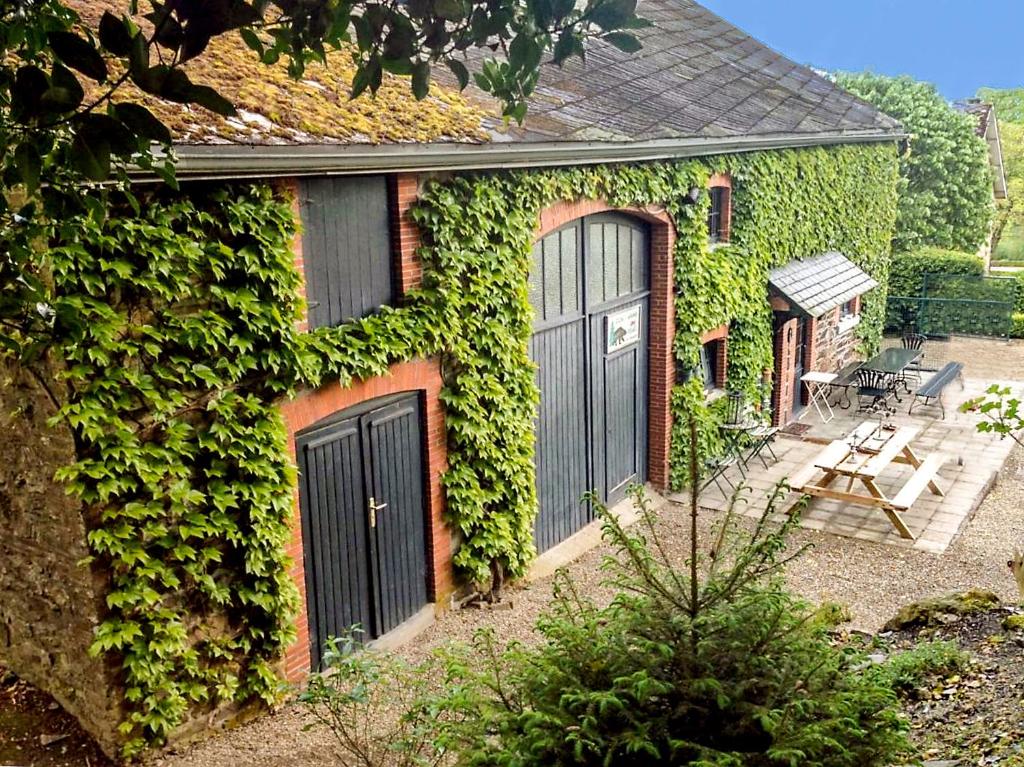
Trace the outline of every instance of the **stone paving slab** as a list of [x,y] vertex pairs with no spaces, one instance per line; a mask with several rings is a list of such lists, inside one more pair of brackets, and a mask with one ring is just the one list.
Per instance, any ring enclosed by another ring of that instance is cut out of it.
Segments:
[[[902,539],[882,510],[826,499],[811,499],[801,514],[801,527],[837,535],[940,554],[952,543],[991,488],[1011,451],[1014,441],[978,432],[975,428],[982,415],[958,412],[959,404],[982,393],[993,382],[967,379],[962,391],[955,381],[946,391],[946,420],[942,420],[938,408],[916,408],[912,416],[907,414],[910,399],[906,396],[896,415],[884,420],[903,426],[912,425],[921,430],[910,445],[921,459],[937,451],[948,457],[936,477],[946,496],[934,496],[927,488],[909,510],[900,515],[917,540]],[[854,408],[836,411],[836,418],[825,425],[811,408],[800,419],[813,427],[798,438],[780,433],[773,446],[778,459],[774,462],[765,450],[768,470],[756,458],[743,476],[738,465],[730,468],[724,475],[732,485],[744,485],[739,513],[756,519],[764,513],[770,491],[775,485],[809,463],[830,440],[842,438],[863,421],[878,419],[870,414],[857,414]],[[888,497],[893,497],[912,475],[912,466],[891,463],[875,482]],[[714,483],[701,494],[701,506],[724,512],[730,500]],[[800,499],[796,493],[787,494],[780,512]],[[1024,382],[1000,382],[1023,394]],[[678,502],[687,502],[685,492],[668,498]],[[865,492],[862,484],[854,480],[853,492]],[[838,478],[834,486],[844,491],[844,480]]]

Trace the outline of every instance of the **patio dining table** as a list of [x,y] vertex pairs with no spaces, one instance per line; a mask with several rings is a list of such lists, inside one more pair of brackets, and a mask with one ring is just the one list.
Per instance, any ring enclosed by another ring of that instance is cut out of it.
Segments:
[[904,389],[909,393],[904,371],[922,356],[923,352],[921,349],[912,349],[896,347],[890,347],[864,362],[861,366],[862,369],[873,370],[886,375],[889,381],[889,390],[897,401],[901,401],[896,391],[898,384],[903,383]]

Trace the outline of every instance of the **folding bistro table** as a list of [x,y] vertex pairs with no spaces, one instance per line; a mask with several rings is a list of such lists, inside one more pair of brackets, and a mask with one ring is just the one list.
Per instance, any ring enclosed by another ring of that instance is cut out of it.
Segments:
[[831,385],[837,378],[838,374],[816,371],[810,371],[802,376],[800,380],[807,385],[810,403],[814,406],[823,423],[827,423],[836,417],[832,407],[828,400],[828,395],[831,389]]
[[[814,498],[828,498],[882,510],[902,537],[913,540],[914,536],[900,516],[900,512],[908,510],[927,486],[933,495],[944,496],[935,478],[946,457],[938,452],[921,460],[909,445],[920,431],[915,427],[886,428],[873,421],[866,421],[843,439],[833,441],[810,462],[790,478],[789,483],[794,490]],[[892,463],[913,465],[915,471],[901,489],[891,499],[876,485],[876,478]],[[847,478],[846,490],[832,488],[833,484],[840,478]],[[853,490],[857,481],[866,492]]]

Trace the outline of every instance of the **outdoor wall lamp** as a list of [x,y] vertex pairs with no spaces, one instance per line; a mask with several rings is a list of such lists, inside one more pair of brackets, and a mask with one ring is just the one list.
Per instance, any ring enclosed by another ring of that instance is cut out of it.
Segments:
[[701,187],[693,186],[684,197],[684,202],[691,204],[696,204],[700,198],[701,192]]

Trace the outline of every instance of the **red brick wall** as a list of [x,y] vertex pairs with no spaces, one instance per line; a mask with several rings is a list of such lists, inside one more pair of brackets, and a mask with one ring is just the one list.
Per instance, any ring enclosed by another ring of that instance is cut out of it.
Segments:
[[400,174],[389,178],[391,211],[392,245],[395,253],[397,285],[399,294],[404,295],[422,283],[423,267],[417,251],[420,245],[420,234],[409,213],[418,196],[418,180],[415,174]]
[[291,202],[291,207],[295,222],[299,225],[293,238],[292,245],[295,266],[302,278],[298,291],[303,301],[302,315],[297,325],[298,329],[302,332],[308,331],[308,311],[305,305],[306,296],[303,248],[300,209],[300,186],[298,178],[286,178],[277,180],[277,190],[288,196]]
[[674,336],[673,267],[673,253],[676,234],[670,217],[663,208],[651,206],[643,208],[615,208],[603,200],[559,201],[541,212],[535,240],[569,222],[584,216],[614,210],[633,215],[650,224],[651,273],[649,364],[648,473],[650,482],[660,488],[668,487],[671,426],[671,393],[674,382],[674,362],[672,350],[672,340]]
[[[436,359],[408,361],[394,365],[389,375],[370,379],[342,388],[336,384],[326,385],[315,391],[306,391],[281,406],[288,432],[288,444],[294,462],[296,433],[337,412],[374,398],[407,391],[423,391],[425,426],[428,518],[427,533],[429,591],[434,602],[441,604],[452,592],[454,584],[451,560],[451,535],[443,520],[444,500],[440,479],[447,466],[446,439],[443,410],[438,396],[442,385],[439,364]],[[294,494],[293,536],[287,551],[293,561],[291,574],[302,595],[296,643],[287,651],[285,664],[287,679],[297,680],[309,671],[309,630],[306,610],[305,577],[298,487]]]

